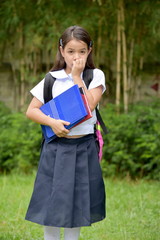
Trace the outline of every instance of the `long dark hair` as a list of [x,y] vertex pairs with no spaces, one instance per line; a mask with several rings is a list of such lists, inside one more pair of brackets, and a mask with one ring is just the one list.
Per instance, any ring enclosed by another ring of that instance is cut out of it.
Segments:
[[[92,42],[90,37],[87,31],[81,27],[79,26],[72,26],[68,28],[67,28],[61,36],[58,43],[58,49],[56,57],[55,62],[51,71],[58,70],[62,70],[60,69],[66,68],[66,64],[63,57],[62,56],[60,50],[59,51],[60,46],[64,48],[69,41],[73,39],[79,40],[84,42],[87,44],[88,48],[92,47]],[[92,51],[91,51],[87,59],[85,68],[94,69],[95,67],[94,63],[93,62],[92,55]]]

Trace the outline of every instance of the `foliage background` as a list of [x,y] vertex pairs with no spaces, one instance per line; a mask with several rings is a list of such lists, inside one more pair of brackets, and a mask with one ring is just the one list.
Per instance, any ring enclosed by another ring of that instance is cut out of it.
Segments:
[[[108,104],[107,109],[103,108],[102,114],[110,133],[106,135],[104,137],[105,142],[103,152],[102,168],[104,176],[109,177],[124,177],[128,176],[134,179],[144,177],[148,179],[160,180],[160,123],[159,125],[160,114],[159,107],[160,101],[156,100],[148,105],[144,105],[133,106],[132,111],[128,114],[122,114],[117,117],[114,104]],[[0,147],[0,172],[19,172],[30,173],[37,168],[39,158],[42,136],[40,126],[27,119],[22,113],[12,113],[1,105],[0,114],[1,112],[0,119],[1,130],[0,139],[1,144]]]
[[[28,90],[39,81],[52,66],[57,49],[57,45],[58,39],[63,31],[70,25],[81,25],[89,31],[94,43],[94,51],[96,66],[101,68],[105,72],[106,78],[106,83],[109,87],[109,99],[115,102],[116,97],[117,77],[121,74],[120,102],[123,103],[123,95],[128,94],[128,102],[133,102],[136,94],[141,95],[140,89],[143,88],[143,82],[145,82],[145,74],[153,74],[157,77],[160,73],[159,66],[159,61],[160,51],[159,47],[160,39],[160,27],[159,23],[160,17],[160,4],[159,0],[154,0],[154,5],[152,0],[82,0],[78,2],[75,0],[40,0],[30,1],[26,0],[22,1],[18,0],[2,0],[0,3],[0,16],[1,20],[0,25],[0,62],[2,67],[7,64],[12,74],[14,97],[14,105],[17,110],[24,110],[25,105],[29,100]],[[120,72],[117,69],[118,55],[117,50],[119,41],[117,37],[118,26],[121,30],[121,35],[120,43],[121,47]],[[124,68],[127,68],[128,87],[124,90]],[[124,20],[118,21],[119,8],[123,10],[124,16]]]
[[[157,92],[157,99],[150,98],[146,105],[142,101],[141,90],[145,84],[147,74],[151,74],[158,77],[156,81],[159,81],[160,69],[160,50],[159,46],[160,42],[160,0],[154,0],[154,5],[152,0],[82,0],[78,2],[75,0],[37,0],[33,1],[23,0],[1,0],[0,3],[0,70],[8,66],[13,84],[12,92],[14,93],[13,103],[14,107],[12,111],[6,107],[1,102],[0,109],[0,172],[22,171],[26,173],[30,172],[37,166],[41,144],[41,131],[38,125],[26,119],[24,114],[27,105],[30,100],[29,91],[49,70],[53,64],[55,55],[57,50],[57,41],[64,29],[71,25],[81,25],[89,31],[92,37],[94,44],[94,54],[96,66],[101,68],[104,72],[106,76],[107,92],[103,97],[101,111],[110,132],[105,138],[105,144],[102,165],[103,171],[105,176],[124,176],[128,175],[133,178],[145,177],[149,179],[160,179],[160,131],[159,120],[160,112],[159,107],[160,87]],[[121,38],[121,47],[122,55],[120,61],[120,72],[117,71],[118,54],[117,52],[118,44],[117,33],[118,25],[121,29],[121,33],[126,38],[126,44]],[[117,115],[117,107],[113,104],[117,103],[117,81],[118,75],[121,79],[120,86],[120,90],[119,115]],[[124,102],[123,97],[127,92],[129,109],[128,114],[123,112],[124,106]],[[124,89],[124,65],[127,69],[128,90]],[[118,14],[120,8],[124,13],[124,21],[118,21]],[[3,77],[0,80],[2,88],[0,90],[3,94]],[[124,64],[124,48],[126,51],[126,61]]]

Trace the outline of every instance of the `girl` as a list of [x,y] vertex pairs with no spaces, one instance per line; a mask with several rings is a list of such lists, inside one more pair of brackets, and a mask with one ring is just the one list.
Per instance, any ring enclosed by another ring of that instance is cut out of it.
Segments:
[[[105,193],[101,170],[98,159],[98,154],[94,137],[94,125],[96,121],[96,115],[94,110],[101,98],[102,94],[105,90],[105,79],[102,71],[95,68],[92,58],[92,42],[88,33],[82,28],[78,26],[72,26],[67,28],[60,38],[58,45],[58,51],[54,67],[50,73],[56,80],[53,86],[52,92],[55,97],[75,84],[84,89],[93,117],[68,131],[64,126],[70,123],[62,120],[56,120],[45,115],[41,112],[40,108],[44,102],[43,93],[44,79],[31,90],[32,95],[34,96],[30,104],[26,113],[27,117],[40,124],[47,125],[51,127],[58,137],[49,143],[43,142],[39,165],[32,196],[25,219],[39,224],[44,225],[44,240],[60,240],[60,227],[64,227],[64,236],[65,240],[78,240],[81,226],[88,226],[105,218]],[[93,78],[87,90],[82,78],[82,73],[85,68],[93,68]]]

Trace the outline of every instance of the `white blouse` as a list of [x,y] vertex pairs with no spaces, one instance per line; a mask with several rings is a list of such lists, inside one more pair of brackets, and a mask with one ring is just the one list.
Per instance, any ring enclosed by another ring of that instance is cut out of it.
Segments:
[[[68,89],[74,85],[74,83],[71,74],[67,75],[63,68],[62,70],[61,70],[50,72],[51,75],[56,78],[56,80],[53,85],[52,92],[53,97],[55,97],[57,96]],[[75,127],[72,128],[68,134],[69,136],[76,135],[84,135],[92,133],[94,133],[94,123],[95,125],[97,119],[96,116],[95,109],[92,113],[92,118],[91,118]],[[105,84],[105,77],[103,72],[99,69],[94,69],[93,72],[93,79],[90,84],[88,88],[88,90],[98,87],[98,86],[102,85],[103,89],[103,94],[106,89]],[[44,104],[43,90],[44,86],[44,79],[41,81],[30,91],[33,96],[35,97]]]

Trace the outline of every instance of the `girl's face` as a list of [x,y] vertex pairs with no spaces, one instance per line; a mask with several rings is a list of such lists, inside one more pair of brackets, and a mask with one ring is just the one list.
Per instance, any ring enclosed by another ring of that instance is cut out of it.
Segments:
[[91,47],[89,50],[86,43],[82,41],[74,39],[72,39],[72,40],[68,42],[64,48],[64,50],[60,45],[60,50],[63,57],[66,63],[66,72],[69,73],[71,72],[73,65],[73,61],[77,60],[78,59],[83,59],[86,64],[87,58],[88,56],[91,51]]

